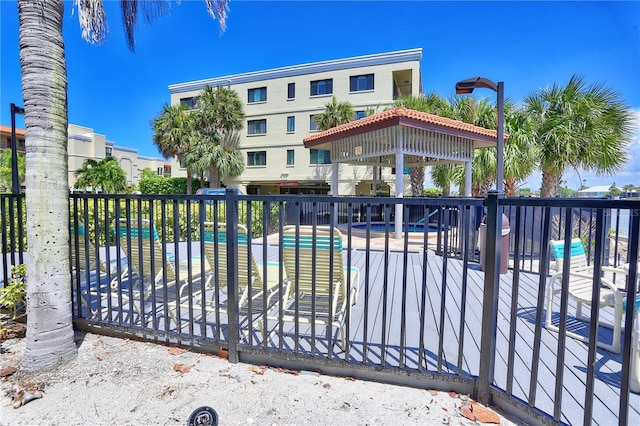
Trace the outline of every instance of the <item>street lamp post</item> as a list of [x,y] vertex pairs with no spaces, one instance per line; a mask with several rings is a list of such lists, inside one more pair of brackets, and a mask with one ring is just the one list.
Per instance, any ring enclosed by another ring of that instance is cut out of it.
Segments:
[[25,111],[24,108],[16,106],[14,103],[10,103],[11,121],[11,141],[12,155],[11,159],[12,171],[12,194],[19,194],[19,185],[18,164],[17,143],[16,132],[15,115],[18,114],[24,115]]
[[497,95],[498,121],[497,128],[497,165],[496,190],[502,193],[504,190],[503,162],[504,148],[504,83],[500,82],[496,83],[486,78],[480,77],[474,77],[456,83],[456,94],[471,94],[475,88],[488,88],[495,91]]
[[[496,83],[483,77],[475,77],[456,83],[456,94],[471,94],[475,88],[488,88],[497,92],[498,121],[497,138],[497,152],[496,191],[490,191],[486,200],[487,212],[485,218],[486,226],[485,243],[481,250],[485,250],[486,254],[483,298],[482,325],[483,330],[493,330],[483,336],[481,343],[480,366],[480,373],[478,381],[478,401],[489,406],[492,402],[492,395],[489,389],[494,380],[495,353],[499,288],[500,279],[499,274],[503,256],[508,256],[508,238],[505,241],[500,230],[505,224],[500,201],[504,188],[503,166],[504,132],[504,105],[503,82]],[[502,246],[503,241],[507,243],[506,251],[504,254]]]

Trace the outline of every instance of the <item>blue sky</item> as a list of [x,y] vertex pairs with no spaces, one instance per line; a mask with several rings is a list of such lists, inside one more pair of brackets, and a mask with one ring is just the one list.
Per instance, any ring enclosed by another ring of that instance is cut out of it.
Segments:
[[[435,92],[447,98],[453,94],[456,81],[478,75],[505,83],[505,96],[517,103],[536,90],[555,83],[564,85],[574,73],[581,75],[590,83],[602,83],[618,92],[640,121],[640,2],[490,1],[436,1],[231,1],[226,33],[220,33],[218,25],[206,12],[204,0],[186,0],[173,5],[171,14],[150,25],[141,20],[136,29],[136,53],[129,52],[124,38],[118,2],[105,0],[110,38],[101,45],[91,45],[82,40],[77,17],[70,2],[66,2],[64,32],[67,56],[69,122],[93,128],[118,145],[137,148],[140,155],[160,157],[152,141],[150,122],[169,100],[168,84],[318,61],[413,48],[423,48],[422,85],[424,93]],[[0,0],[0,124],[10,125],[9,103],[22,104],[19,59],[17,5],[15,1]],[[583,179],[587,186],[616,183],[640,185],[640,142],[637,131],[630,149],[630,158],[625,170],[614,177],[596,177],[595,173],[566,171],[564,176],[570,188],[577,189]],[[540,174],[536,173],[525,186],[538,190],[540,185]],[[493,91],[477,91],[477,97],[494,97]]]

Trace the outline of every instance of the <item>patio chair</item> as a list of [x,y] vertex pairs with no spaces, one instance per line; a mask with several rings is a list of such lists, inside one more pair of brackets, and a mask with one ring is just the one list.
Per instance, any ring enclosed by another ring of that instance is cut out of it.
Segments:
[[[204,222],[204,252],[210,273],[207,278],[205,285],[206,293],[210,293],[209,300],[203,303],[207,295],[203,295],[201,290],[194,291],[191,296],[196,299],[192,306],[197,309],[201,308],[209,312],[219,312],[227,315],[228,307],[224,300],[228,297],[227,293],[229,268],[227,262],[227,224],[220,221],[217,225],[217,234],[215,222]],[[271,301],[271,294],[278,288],[278,265],[268,265],[267,267],[270,271],[266,287],[262,277],[263,265],[256,262],[252,254],[250,258],[247,248],[248,242],[248,232],[245,226],[238,224],[237,229],[238,238],[237,259],[238,264],[235,280],[237,287],[237,301],[240,314],[247,314],[248,300],[252,299],[252,309],[257,312],[260,308],[263,291],[267,291],[267,299]],[[188,300],[182,300],[180,307],[185,309],[189,308]]]
[[[279,307],[275,306],[268,315],[269,320],[318,325],[328,327],[332,326],[340,329],[342,349],[346,349],[345,322],[345,315],[357,301],[359,286],[359,270],[353,266],[348,272],[343,263],[343,241],[341,232],[335,227],[332,233],[329,227],[299,226],[297,235],[296,226],[285,226],[283,232],[283,260],[287,278],[285,293],[282,298],[283,315],[279,316]],[[350,292],[350,305],[348,305],[347,292]],[[349,281],[352,287],[347,288]]]
[[[77,246],[76,245],[76,235],[74,223],[70,225],[70,233],[71,239],[70,243],[71,251],[71,267],[73,272],[94,271],[99,274],[99,277],[105,277],[107,270],[107,266],[102,259],[97,260],[96,251],[94,244],[90,242],[87,238],[84,224],[80,221],[78,221]],[[88,240],[90,244],[86,244]]]
[[91,293],[96,293],[100,298],[104,299],[109,296],[103,292],[108,289],[108,283],[102,283],[102,281],[107,275],[107,266],[104,261],[96,256],[96,249],[94,245],[87,237],[85,227],[83,222],[79,220],[77,234],[73,222],[70,226],[70,242],[71,254],[70,258],[72,277],[72,281],[75,285],[79,278],[80,284],[88,282],[82,294],[81,302],[94,314],[98,311],[92,308],[90,299]]
[[[592,299],[594,272],[593,267],[588,264],[583,245],[580,239],[576,238],[571,240],[570,252],[567,258],[570,263],[570,271],[568,279],[568,293],[570,298],[576,300],[576,319],[589,322],[590,318],[582,313],[583,305],[591,305]],[[598,321],[600,325],[612,329],[612,343],[608,344],[597,341],[598,346],[615,353],[619,353],[621,349],[621,340],[623,313],[623,305],[622,301],[624,293],[612,282],[605,278],[601,278],[601,287],[599,291],[599,308],[608,307],[613,308],[613,322]],[[566,242],[562,240],[551,240],[550,247],[557,265],[557,273],[551,277],[547,285],[546,294],[546,329],[558,332],[560,328],[552,323],[554,297],[562,292],[563,268],[565,257],[564,247]],[[567,330],[567,336],[586,342],[590,341],[588,337]]]
[[[142,228],[138,226],[138,219],[129,220],[123,217],[119,221],[119,237],[121,247],[127,257],[127,261],[122,273],[112,281],[112,287],[117,287],[117,280],[128,280],[133,289],[134,299],[146,301],[154,294],[159,294],[166,289],[176,287],[178,274],[176,272],[175,254],[165,252],[156,229],[150,225],[149,220],[141,219]],[[179,262],[179,270],[180,286],[177,290],[176,298],[183,301],[187,296],[189,273],[189,264],[196,265],[200,262],[200,257],[194,256],[191,261],[183,260]],[[201,276],[198,269],[192,267],[191,278],[197,278]],[[134,304],[135,308],[142,317],[138,304]],[[129,298],[125,290],[122,297]],[[170,308],[169,313],[177,323]],[[167,300],[167,304],[171,307],[171,301]]]

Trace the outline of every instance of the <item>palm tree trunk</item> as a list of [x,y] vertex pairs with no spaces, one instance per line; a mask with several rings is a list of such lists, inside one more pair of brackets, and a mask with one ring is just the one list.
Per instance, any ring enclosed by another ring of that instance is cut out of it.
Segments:
[[540,194],[541,197],[555,197],[561,182],[562,174],[548,172],[543,170],[542,176],[542,180]]
[[190,195],[192,194],[192,176],[191,171],[187,168],[186,173],[187,171],[187,194]]
[[[425,166],[415,166],[410,168],[410,175],[412,195],[415,197],[422,196],[424,195],[424,186]],[[398,173],[397,169],[395,173]]]
[[505,179],[505,187],[504,189],[506,198],[507,197],[512,197],[516,196],[517,192],[517,184],[515,180],[513,179]]
[[218,172],[218,168],[217,167],[212,165],[210,169],[210,175],[211,187],[216,188],[222,187],[221,186],[221,181],[220,176]]
[[21,369],[27,371],[35,371],[49,369],[73,359],[77,353],[72,325],[72,311],[69,249],[69,200],[67,142],[67,75],[62,30],[64,7],[62,0],[18,0],[20,27],[19,33],[23,96],[25,105],[26,149],[26,190],[28,255],[27,272],[27,324],[26,347]]

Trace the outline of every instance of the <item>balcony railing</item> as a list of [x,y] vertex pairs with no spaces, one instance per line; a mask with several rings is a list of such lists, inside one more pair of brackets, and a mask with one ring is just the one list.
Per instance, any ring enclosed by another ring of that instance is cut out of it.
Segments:
[[[619,352],[602,348],[616,337],[612,332],[597,321],[614,322],[614,308],[583,305],[586,321],[578,319],[567,279],[559,279],[558,297],[548,304],[550,277],[571,267],[570,251],[563,257],[564,267],[549,253],[550,240],[576,241],[583,245],[595,302],[602,282],[612,281],[630,301],[637,295],[640,204],[632,201],[572,199],[499,198],[495,193],[484,200],[459,198],[396,198],[301,196],[246,196],[229,192],[225,195],[172,196],[72,194],[70,201],[71,275],[75,326],[97,332],[119,333],[157,341],[187,345],[202,351],[229,350],[229,360],[283,366],[415,386],[468,393],[486,404],[496,404],[533,423],[633,424],[640,415],[640,395],[634,384],[640,369],[632,360],[640,356],[637,340],[633,347],[633,309],[623,314]],[[6,278],[9,264],[19,263],[25,246],[23,196],[2,196],[3,271]],[[394,239],[395,205],[401,204],[404,218],[402,238]],[[510,219],[508,234],[502,235],[501,211]],[[502,274],[499,254],[508,257],[508,270]],[[548,312],[559,333],[544,322]],[[484,237],[478,233],[480,222],[484,222]],[[570,331],[583,339],[568,337]]]

